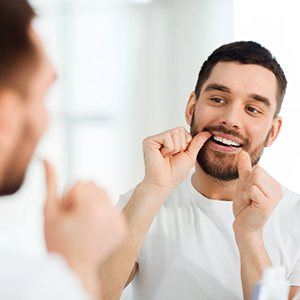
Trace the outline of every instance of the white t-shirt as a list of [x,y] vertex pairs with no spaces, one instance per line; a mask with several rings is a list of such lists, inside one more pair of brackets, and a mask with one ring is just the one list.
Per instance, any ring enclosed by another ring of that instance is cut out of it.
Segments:
[[0,299],[11,300],[64,300],[68,299],[77,300],[87,300],[88,297],[79,280],[71,270],[64,260],[59,256],[52,254],[45,257],[33,257],[27,256],[23,253],[18,253],[12,249],[9,251],[2,249],[0,251]]
[[[139,268],[132,285],[133,291],[133,299],[142,300],[186,300],[213,299],[233,300],[242,299],[242,287],[240,275],[240,261],[239,254],[234,237],[232,226],[234,218],[232,210],[232,202],[228,201],[211,200],[206,198],[194,189],[191,183],[191,175],[182,182],[170,195],[156,216],[148,232],[138,259]],[[264,240],[269,255],[274,266],[283,265],[285,269],[285,274],[291,285],[300,286],[300,196],[293,193],[283,188],[284,196],[266,223],[264,231]],[[120,198],[119,205],[124,208],[132,193],[132,191]]]

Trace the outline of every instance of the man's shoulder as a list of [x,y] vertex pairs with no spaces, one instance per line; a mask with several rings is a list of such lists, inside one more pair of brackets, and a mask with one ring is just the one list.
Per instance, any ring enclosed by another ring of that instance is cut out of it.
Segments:
[[300,203],[300,194],[294,192],[283,186],[281,186],[283,194],[282,200],[286,203],[288,204],[287,201],[291,204],[299,205]]
[[297,222],[300,226],[300,217],[299,219],[300,211],[300,195],[294,192],[283,186],[282,187],[283,196],[282,198],[278,205],[277,209],[276,210],[275,216],[279,217],[284,223],[288,220],[293,223],[293,222]]

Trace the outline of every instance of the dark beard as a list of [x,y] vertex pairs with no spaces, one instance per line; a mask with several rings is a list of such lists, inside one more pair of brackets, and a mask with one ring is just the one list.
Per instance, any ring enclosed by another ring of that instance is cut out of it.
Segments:
[[[199,165],[206,174],[212,177],[217,180],[222,181],[230,181],[238,179],[239,176],[237,164],[236,160],[231,163],[226,163],[226,160],[230,159],[230,154],[223,153],[219,152],[213,152],[208,149],[207,141],[204,145],[199,152],[197,156],[197,161]],[[257,165],[263,153],[264,148],[269,138],[271,131],[268,134],[264,142],[255,149],[253,151],[249,152],[250,146],[250,141],[236,132],[228,130],[223,126],[209,126],[203,129],[203,131],[214,131],[232,135],[240,138],[243,142],[243,150],[249,153],[250,157],[252,166]],[[193,117],[191,127],[191,135],[194,136],[198,133],[194,123],[194,115]],[[210,157],[211,154],[214,157]],[[232,159],[235,157],[232,155]]]
[[25,174],[22,175],[22,176],[11,178],[3,181],[3,185],[0,188],[0,196],[2,196],[11,195],[15,193],[19,190],[23,183],[24,182]]
[[[223,163],[226,154],[224,153],[215,152],[214,155],[216,159],[212,163],[208,156],[207,144],[205,144],[199,152],[197,156],[197,161],[200,166],[205,173],[210,176],[218,180],[223,181],[229,181],[238,179],[239,176],[238,172],[237,163],[231,164],[233,165],[227,164],[227,165]],[[252,166],[257,165],[263,153],[264,146],[260,146],[250,154]]]
[[18,143],[15,149],[11,155],[9,160],[8,160],[3,173],[4,178],[2,180],[0,187],[0,196],[11,195],[15,193],[19,190],[22,185],[24,181],[27,169],[35,149],[36,143],[33,142],[29,143],[31,137],[28,130],[28,126],[24,126],[24,130],[23,134]]
[[10,160],[7,163],[4,174],[5,177],[3,179],[1,183],[0,190],[0,196],[9,195],[11,195],[15,193],[19,190],[23,183],[24,182],[27,165],[27,163],[25,167],[24,165],[20,158],[21,154],[17,152],[22,152],[22,147],[19,147],[17,151],[17,148],[12,155]]

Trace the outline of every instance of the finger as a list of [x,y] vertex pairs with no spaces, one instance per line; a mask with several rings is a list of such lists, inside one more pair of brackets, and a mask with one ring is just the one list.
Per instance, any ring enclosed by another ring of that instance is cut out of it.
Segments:
[[251,173],[252,171],[252,166],[249,154],[247,152],[243,151],[241,151],[241,152],[239,155],[237,164],[238,166],[238,170],[240,182],[245,182]]
[[[175,148],[172,154],[176,154],[186,150],[190,141],[188,135],[189,135],[185,128],[181,126],[174,130],[174,132],[172,136],[174,141],[174,139],[175,139],[179,145],[179,148],[175,141]],[[178,141],[179,139],[179,143]]]
[[173,140],[171,134],[167,133],[169,134],[166,134],[162,142],[161,154],[165,157],[166,157],[170,156],[174,149],[174,145]]
[[248,190],[248,196],[251,201],[260,206],[262,205],[265,206],[268,204],[267,201],[268,200],[265,196],[264,194],[258,186],[254,185],[252,185]]
[[185,138],[188,145],[191,141],[192,139],[192,138],[191,134],[183,127],[182,128],[185,135]]
[[46,160],[44,160],[45,177],[46,181],[47,190],[45,207],[52,207],[57,205],[57,192],[56,175],[54,169],[50,163]]
[[182,144],[180,132],[176,132],[176,133],[172,135],[173,142],[174,144],[174,148],[172,152],[171,153],[172,155],[176,154],[180,152],[182,148]]
[[256,185],[263,192],[266,197],[268,197],[276,199],[280,199],[282,194],[281,188],[279,184],[262,168],[258,166],[256,166],[253,170],[248,180],[248,187],[252,184]]
[[61,201],[61,207],[67,210],[70,210],[76,206],[80,205],[82,197],[83,194],[84,196],[85,202],[91,199],[88,195],[88,190],[86,190],[86,186],[92,186],[90,185],[92,184],[81,181],[77,181],[66,191]]
[[187,133],[186,135],[186,139],[188,144],[192,141],[193,138],[192,138],[191,134]]
[[[185,151],[190,141],[188,136],[186,135],[185,131],[180,128],[178,130],[173,133],[173,135],[168,135],[168,141],[165,140],[164,145],[164,146],[161,150],[162,153],[164,157],[168,157],[172,155],[174,155],[181,152],[181,151]],[[172,146],[167,147],[166,144],[170,144]]]
[[200,150],[206,141],[212,136],[211,133],[207,132],[200,132],[202,133],[198,133],[191,141],[186,152],[186,153],[190,155],[193,160],[195,161]]
[[188,145],[187,138],[186,134],[184,129],[183,128],[180,132],[181,146],[181,151],[185,151]]

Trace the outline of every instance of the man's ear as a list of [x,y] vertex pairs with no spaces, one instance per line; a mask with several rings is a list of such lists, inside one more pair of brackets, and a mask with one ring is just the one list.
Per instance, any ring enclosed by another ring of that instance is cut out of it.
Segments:
[[269,134],[268,139],[265,146],[267,147],[271,146],[276,139],[277,139],[278,135],[280,132],[282,125],[282,118],[279,116],[278,116],[273,120],[272,127]]
[[194,113],[196,105],[197,100],[195,92],[192,92],[190,96],[189,100],[187,104],[185,113],[185,117],[187,124],[191,126],[192,120]]
[[19,137],[22,121],[24,117],[24,114],[22,102],[23,101],[18,93],[11,90],[0,90],[0,155],[3,155],[5,151],[10,151],[12,146]]

